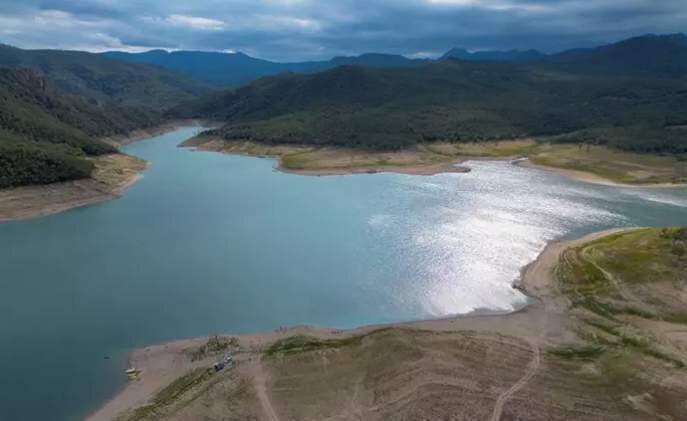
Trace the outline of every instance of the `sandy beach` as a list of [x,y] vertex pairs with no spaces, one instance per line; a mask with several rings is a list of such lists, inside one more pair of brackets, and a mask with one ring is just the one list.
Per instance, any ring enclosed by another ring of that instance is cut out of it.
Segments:
[[[609,235],[623,231],[626,229],[613,229],[591,234],[572,241],[555,242],[548,245],[534,262],[523,268],[521,279],[517,283],[517,287],[531,297],[530,304],[514,313],[504,314],[481,314],[380,325],[367,326],[345,331],[305,326],[283,328],[270,332],[234,336],[241,351],[237,354],[238,372],[247,379],[253,378],[260,382],[264,381],[259,361],[261,352],[275,341],[296,335],[307,335],[325,340],[350,338],[388,328],[411,332],[422,331],[442,333],[469,332],[473,335],[484,335],[484,339],[509,342],[515,340],[524,345],[534,364],[543,348],[571,342],[577,337],[567,326],[566,304],[557,293],[552,278],[552,271],[563,251]],[[199,361],[190,361],[189,352],[206,342],[208,338],[197,338],[141,348],[132,352],[129,359],[131,366],[142,371],[141,379],[129,383],[123,391],[86,419],[92,421],[111,420],[121,413],[149,402],[163,387],[194,368],[212,363],[212,358]],[[261,419],[273,419],[268,413],[271,409],[262,407]],[[533,373],[522,373],[523,386]],[[511,395],[504,396],[504,401]]]

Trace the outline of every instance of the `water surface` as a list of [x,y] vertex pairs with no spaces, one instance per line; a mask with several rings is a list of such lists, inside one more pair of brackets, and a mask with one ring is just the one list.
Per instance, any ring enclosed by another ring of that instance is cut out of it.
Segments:
[[0,224],[0,420],[78,420],[122,387],[126,353],[132,348],[173,339],[220,333],[275,329],[282,325],[309,324],[346,328],[358,325],[443,316],[480,309],[511,310],[523,304],[525,298],[510,287],[521,267],[536,257],[548,241],[613,227],[687,224],[687,189],[624,189],[580,183],[540,170],[517,167],[505,162],[472,162],[470,174],[445,174],[428,177],[391,174],[309,177],[275,172],[272,160],[189,151],[175,146],[197,130],[188,128],[126,147],[127,152],[152,161],[152,168],[121,199],[39,219]]

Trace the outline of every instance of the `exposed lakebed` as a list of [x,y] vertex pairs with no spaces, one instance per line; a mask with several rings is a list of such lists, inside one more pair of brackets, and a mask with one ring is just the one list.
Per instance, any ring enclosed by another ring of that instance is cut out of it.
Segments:
[[423,176],[388,174],[311,177],[275,172],[273,160],[199,152],[175,147],[198,130],[186,128],[126,147],[125,151],[153,163],[143,178],[120,199],[43,218],[0,224],[0,342],[0,419],[57,420],[79,419],[121,388],[129,349],[173,339],[219,333],[267,330],[286,325],[308,324],[343,328],[366,324],[445,316],[479,310],[509,311],[525,304],[525,297],[511,287],[522,266],[533,260],[549,240],[574,237],[611,227],[687,225],[687,189],[620,188],[585,184],[552,173],[493,161],[468,162],[472,173]]

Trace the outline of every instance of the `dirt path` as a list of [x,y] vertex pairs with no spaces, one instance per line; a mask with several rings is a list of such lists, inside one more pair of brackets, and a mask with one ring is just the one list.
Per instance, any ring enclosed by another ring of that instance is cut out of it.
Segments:
[[259,358],[254,363],[254,377],[253,375],[255,391],[259,400],[264,413],[266,417],[269,421],[280,421],[273,407],[270,399],[267,393],[266,386],[266,382],[267,378]]
[[527,383],[536,373],[540,365],[540,348],[532,343],[531,346],[533,353],[533,358],[525,375],[517,382],[498,397],[489,421],[499,421],[501,417],[504,405],[514,394],[527,384]]

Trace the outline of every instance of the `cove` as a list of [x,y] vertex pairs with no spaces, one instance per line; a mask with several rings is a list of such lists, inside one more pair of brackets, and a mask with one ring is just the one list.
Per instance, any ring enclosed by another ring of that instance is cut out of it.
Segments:
[[199,129],[183,128],[171,133],[129,145],[124,151],[151,161],[152,167],[121,199],[37,219],[0,224],[0,420],[76,420],[93,410],[123,387],[127,352],[133,348],[174,339],[226,332],[239,333],[302,324],[345,328],[359,325],[446,316],[480,310],[511,311],[525,304],[525,297],[511,287],[522,266],[532,261],[550,240],[575,237],[611,227],[687,225],[687,189],[628,189],[586,184],[544,171],[519,167],[506,162],[470,162],[470,174],[443,174],[430,177],[388,174],[311,177],[276,172],[273,160],[199,152],[176,147]]

